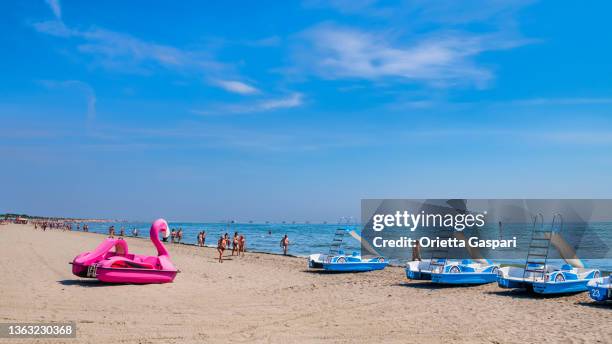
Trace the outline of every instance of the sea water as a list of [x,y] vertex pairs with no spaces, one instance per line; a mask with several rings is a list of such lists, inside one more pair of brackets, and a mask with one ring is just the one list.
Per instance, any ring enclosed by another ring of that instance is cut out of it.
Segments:
[[[197,236],[200,231],[206,231],[206,246],[216,246],[219,238],[223,234],[228,233],[231,241],[235,231],[246,237],[246,250],[270,253],[283,253],[280,241],[287,234],[290,242],[289,249],[290,255],[305,256],[316,253],[327,253],[338,225],[334,224],[251,224],[235,223],[231,224],[223,223],[190,223],[172,222],[168,224],[172,230],[182,228],[183,232],[183,237],[181,242],[189,244],[197,244]],[[121,226],[125,228],[125,236],[132,236],[132,229],[137,227],[139,236],[149,238],[150,223],[130,222],[107,223],[88,223],[90,232],[107,234],[110,226],[115,225],[115,235],[119,235]],[[349,254],[360,249],[360,242],[347,234],[344,238],[342,249]]]
[[[188,244],[197,244],[197,236],[200,231],[206,231],[206,246],[216,247],[217,241],[221,235],[228,233],[231,241],[235,232],[245,236],[247,251],[282,254],[282,248],[279,241],[287,234],[290,242],[289,249],[289,254],[299,256],[306,256],[316,253],[327,253],[332,242],[336,229],[341,228],[339,224],[282,224],[234,223],[230,224],[224,223],[202,223],[170,222],[169,226],[173,229],[183,228],[183,235],[182,242]],[[108,229],[111,225],[115,225],[115,235],[118,236],[122,227],[125,229],[125,236],[131,236],[134,228],[138,229],[139,237],[148,238],[149,234],[150,223],[138,222],[106,222],[102,223],[88,223],[90,232],[108,234]],[[598,223],[596,227],[599,238],[612,247],[612,223]],[[612,259],[582,259],[587,267],[598,268],[604,271],[612,271]],[[342,248],[348,255],[355,251],[360,252],[360,243],[347,233],[344,237]],[[525,260],[501,260],[497,263],[520,264]],[[564,262],[551,259],[550,264],[560,265]],[[392,259],[390,263],[399,264],[405,264],[405,262],[396,261]],[[523,235],[532,235],[529,228]],[[589,238],[584,238],[583,244],[588,244]],[[606,256],[610,256],[609,251]],[[524,227],[528,228],[529,224]]]

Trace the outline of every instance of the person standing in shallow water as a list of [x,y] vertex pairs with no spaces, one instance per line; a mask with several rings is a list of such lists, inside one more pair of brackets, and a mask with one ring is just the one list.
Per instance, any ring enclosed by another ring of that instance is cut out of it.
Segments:
[[412,261],[421,261],[420,246],[419,241],[417,240],[415,245],[412,250]]
[[288,235],[286,233],[282,239],[281,238],[280,245],[283,249],[283,254],[286,255],[288,255],[287,254],[289,243]]
[[182,239],[183,233],[182,227],[180,227],[177,233],[177,243],[180,243]]
[[244,256],[246,242],[245,237],[244,235],[240,235],[239,238],[239,244],[238,255],[240,256],[242,252],[242,256]]

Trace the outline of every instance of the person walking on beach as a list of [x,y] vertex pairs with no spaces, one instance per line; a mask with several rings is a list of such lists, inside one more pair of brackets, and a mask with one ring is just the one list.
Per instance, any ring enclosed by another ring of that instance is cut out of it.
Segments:
[[171,243],[174,243],[175,241],[176,236],[176,232],[175,229],[172,229],[171,234]]
[[113,226],[112,224],[109,228],[109,236],[110,238],[114,238],[115,230],[114,224]]
[[83,226],[83,230],[84,232],[88,232],[88,224],[84,224]]
[[239,246],[238,232],[235,232],[232,242],[232,251],[231,255],[233,256],[236,251],[238,251],[238,255],[240,255]]
[[225,236],[220,236],[218,243],[217,249],[219,253],[219,257],[218,261],[221,263],[223,262],[222,257],[223,257],[223,253],[226,247],[226,240]]
[[132,233],[133,237],[138,237],[138,229],[134,227]]
[[206,230],[202,231],[202,246],[205,246],[206,236],[206,231],[204,231]]
[[280,245],[283,249],[283,254],[286,255],[288,255],[287,254],[289,243],[288,235],[286,233],[282,239],[281,238]]
[[202,247],[202,232],[199,232],[197,236],[197,242],[199,247]]
[[119,235],[120,237],[124,237],[125,235],[125,228],[122,226],[120,229],[120,233]]

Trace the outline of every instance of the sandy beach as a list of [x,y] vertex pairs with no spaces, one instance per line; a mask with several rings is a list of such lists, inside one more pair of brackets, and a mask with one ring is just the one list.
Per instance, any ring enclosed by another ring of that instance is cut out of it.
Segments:
[[[591,301],[586,293],[559,297],[542,297],[500,289],[496,284],[474,287],[438,287],[426,282],[408,282],[402,268],[390,267],[383,271],[357,274],[326,274],[308,271],[306,259],[265,254],[247,253],[245,257],[229,257],[221,264],[215,260],[215,250],[185,245],[168,245],[174,262],[181,271],[174,283],[161,285],[105,285],[93,280],[81,279],[71,274],[69,262],[79,253],[93,248],[104,238],[100,234],[35,230],[31,225],[0,225],[1,258],[0,271],[0,317],[2,322],[27,322],[76,321],[77,339],[42,339],[37,342],[106,343],[141,343],[298,342],[317,343],[321,342],[474,343],[605,343],[612,337],[612,329],[602,325],[612,323],[611,305],[598,305]],[[154,248],[148,240],[127,238],[131,252],[155,254]],[[6,340],[2,342],[31,342],[31,340]]]

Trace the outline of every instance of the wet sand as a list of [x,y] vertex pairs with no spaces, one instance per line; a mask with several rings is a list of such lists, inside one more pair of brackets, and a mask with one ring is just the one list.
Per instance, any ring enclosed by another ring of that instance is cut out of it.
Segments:
[[[354,274],[327,274],[308,271],[306,259],[248,252],[245,257],[227,257],[222,265],[215,260],[216,250],[185,245],[168,245],[173,261],[181,271],[173,284],[153,285],[106,285],[73,276],[69,263],[78,253],[95,248],[104,237],[91,233],[34,230],[31,225],[0,225],[0,322],[24,322],[77,321],[77,340],[40,339],[36,342],[105,343],[138,343],[301,342],[376,343],[380,342],[413,343],[609,343],[612,336],[612,306],[594,304],[585,293],[559,297],[542,297],[498,288],[495,284],[473,287],[439,287],[426,282],[411,282],[406,280],[403,269],[392,266],[383,271]],[[150,241],[127,238],[131,252],[156,254]],[[4,340],[0,342],[25,343],[33,340]]]

